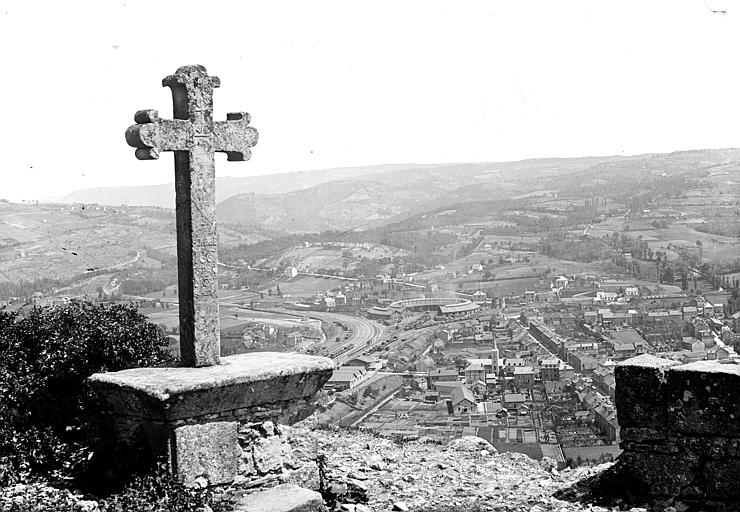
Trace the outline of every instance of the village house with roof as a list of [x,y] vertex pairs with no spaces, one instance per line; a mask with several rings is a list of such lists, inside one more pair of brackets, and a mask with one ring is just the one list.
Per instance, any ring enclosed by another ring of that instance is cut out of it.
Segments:
[[456,415],[469,414],[477,412],[476,401],[473,392],[466,386],[462,385],[462,386],[452,389],[449,401],[451,406],[452,413]]

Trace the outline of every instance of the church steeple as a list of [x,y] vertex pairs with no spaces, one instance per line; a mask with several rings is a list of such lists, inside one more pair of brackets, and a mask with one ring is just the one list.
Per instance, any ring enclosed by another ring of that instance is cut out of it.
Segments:
[[495,333],[494,335],[493,340],[493,347],[491,355],[492,367],[494,373],[498,376],[500,369],[500,359],[499,350],[496,343]]

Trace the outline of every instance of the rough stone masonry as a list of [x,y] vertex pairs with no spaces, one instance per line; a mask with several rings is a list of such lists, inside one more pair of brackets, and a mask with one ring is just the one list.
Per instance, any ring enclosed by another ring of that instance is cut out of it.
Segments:
[[226,121],[213,122],[213,89],[221,84],[217,77],[209,76],[202,65],[182,67],[163,80],[163,85],[172,88],[174,120],[160,120],[156,109],[136,112],[135,123],[126,132],[126,142],[137,148],[136,157],[143,160],[158,158],[160,151],[175,151],[180,337],[182,366],[175,368],[143,368],[96,374],[90,377],[91,386],[109,405],[115,426],[116,452],[125,457],[144,452],[144,463],[166,458],[172,471],[186,484],[205,483],[209,485],[229,483],[237,476],[245,452],[251,453],[251,447],[240,444],[239,430],[266,422],[294,422],[308,415],[314,406],[314,395],[331,376],[335,365],[331,359],[300,354],[263,352],[219,358],[219,337],[214,152],[225,152],[229,160],[246,160],[257,140],[257,132],[249,126],[249,115],[243,112],[228,114]]
[[615,474],[623,480],[622,484],[635,494],[676,497],[687,502],[695,502],[704,506],[710,501],[740,503],[740,383],[740,364],[723,364],[717,361],[702,361],[686,364],[649,355],[642,355],[620,363],[616,369],[616,403],[621,431],[621,446],[624,451],[618,459]]

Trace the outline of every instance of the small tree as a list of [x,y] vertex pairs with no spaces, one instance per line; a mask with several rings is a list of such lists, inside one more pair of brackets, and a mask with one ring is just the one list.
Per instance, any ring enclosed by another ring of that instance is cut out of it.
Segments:
[[456,356],[453,361],[453,363],[458,370],[465,368],[467,365],[467,359],[461,356]]

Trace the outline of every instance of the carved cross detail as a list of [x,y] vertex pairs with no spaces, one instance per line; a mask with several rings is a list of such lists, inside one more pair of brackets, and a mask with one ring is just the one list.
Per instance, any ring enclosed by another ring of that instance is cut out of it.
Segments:
[[208,75],[203,65],[183,66],[162,81],[163,86],[171,87],[173,99],[173,120],[160,119],[157,110],[140,110],[134,116],[135,124],[126,130],[126,142],[136,148],[135,157],[141,160],[157,159],[161,151],[175,151],[175,168],[180,344],[182,363],[187,366],[211,366],[219,363],[220,343],[218,308],[217,249],[214,152],[225,152],[229,161],[248,160],[251,155],[250,148],[257,144],[258,132],[249,125],[250,117],[246,112],[228,113],[226,121],[213,122],[213,89],[220,86],[220,78]]

